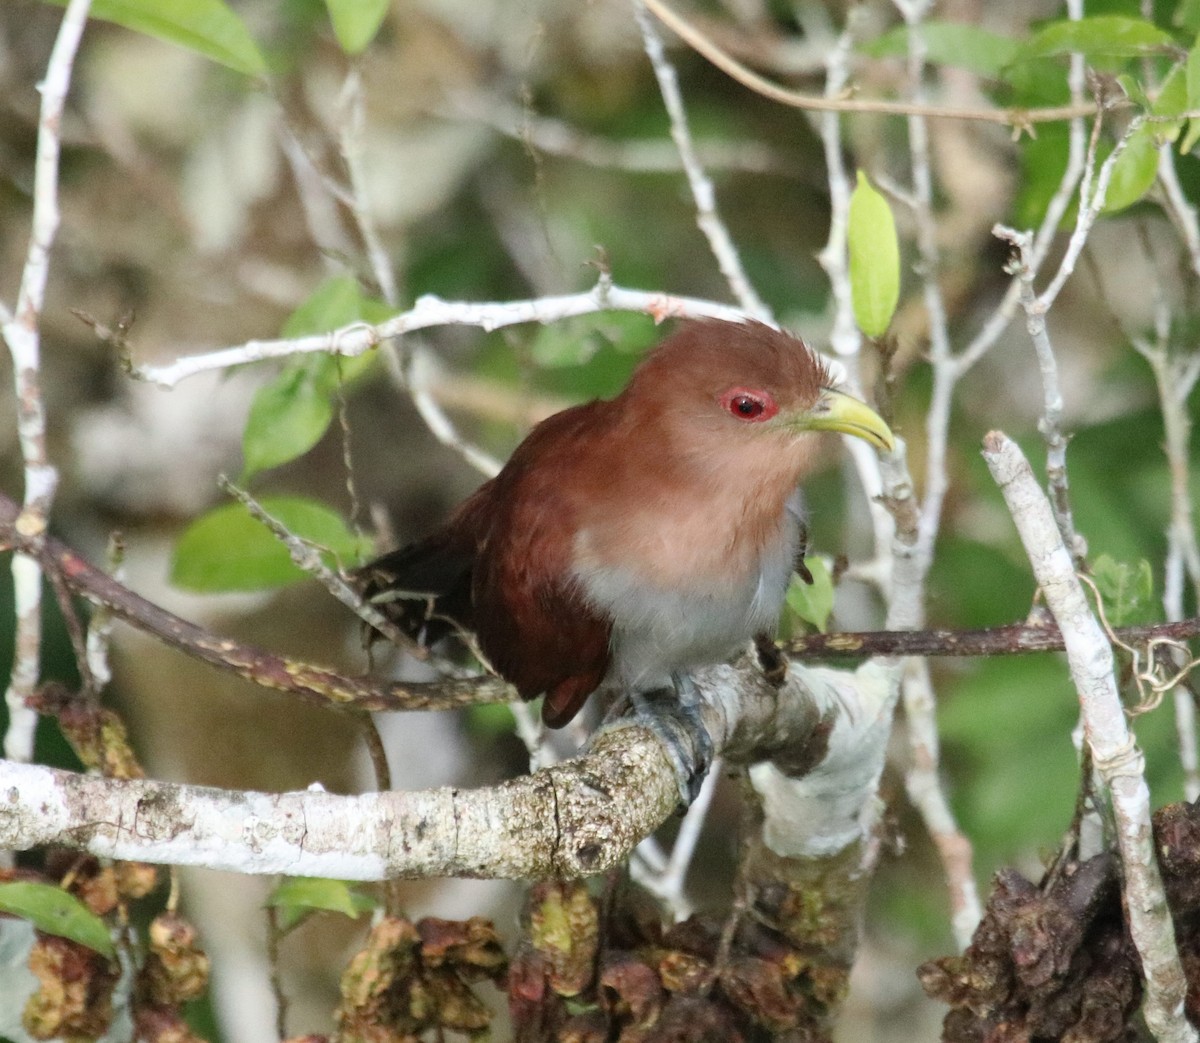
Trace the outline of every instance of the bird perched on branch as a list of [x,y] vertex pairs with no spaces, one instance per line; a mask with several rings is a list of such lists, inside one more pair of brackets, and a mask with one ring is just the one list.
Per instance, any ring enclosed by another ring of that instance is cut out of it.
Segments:
[[[814,431],[842,431],[889,451],[894,443],[888,425],[864,403],[832,387],[829,371],[803,342],[763,324],[704,320],[687,322],[646,356],[618,397],[570,407],[535,426],[498,475],[480,487],[432,534],[364,566],[355,576],[365,596],[406,632],[429,644],[456,627],[473,632],[489,663],[528,700],[543,695],[542,718],[551,729],[567,725],[597,688],[627,693],[638,707],[641,694],[672,687],[697,726],[692,670],[728,659],[757,634],[775,628],[799,549],[802,525],[796,487],[815,446]],[[693,791],[706,766],[675,750],[682,790]],[[712,752],[706,732],[695,745],[701,761]]]

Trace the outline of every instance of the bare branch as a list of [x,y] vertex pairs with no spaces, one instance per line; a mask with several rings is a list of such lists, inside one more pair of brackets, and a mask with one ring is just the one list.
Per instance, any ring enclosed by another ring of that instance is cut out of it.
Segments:
[[[630,720],[598,733],[586,755],[494,787],[471,791],[454,788],[345,797],[318,790],[280,794],[246,793],[154,782],[105,780],[0,760],[0,790],[10,796],[0,807],[0,846],[20,849],[56,843],[114,858],[198,865],[250,873],[332,876],[341,879],[453,876],[517,878],[591,875],[620,864],[638,842],[673,812],[677,799],[675,771],[661,741],[646,727]],[[698,675],[704,721],[718,750],[735,760],[764,755],[780,758],[771,772],[795,789],[792,813],[768,822],[773,836],[790,851],[830,851],[862,839],[855,817],[882,766],[890,720],[885,674],[870,663],[854,674],[822,669],[794,669],[783,689],[771,688],[749,661],[739,667],[714,667]]]
[[590,292],[506,302],[449,302],[432,295],[421,296],[411,308],[378,325],[358,322],[324,334],[288,339],[250,341],[241,345],[181,358],[162,366],[138,366],[131,373],[136,377],[169,388],[195,374],[242,364],[321,351],[355,357],[393,337],[436,326],[455,325],[475,326],[490,331],[508,326],[532,322],[543,323],[610,310],[641,312],[660,322],[668,319],[709,317],[743,322],[747,313],[737,308],[708,300],[623,288],[602,279]]
[[719,267],[741,307],[752,317],[768,322],[772,321],[771,311],[758,295],[744,271],[736,248],[716,209],[715,191],[711,181],[704,172],[693,145],[676,72],[666,57],[661,40],[646,10],[643,0],[633,0],[634,13],[670,119],[672,137],[679,152],[696,207],[697,224],[706,237]]
[[[806,635],[793,638],[784,645],[784,651],[793,656],[822,659],[906,656],[964,657],[1031,654],[1064,650],[1063,637],[1056,624],[1049,620],[1044,622],[1014,624],[971,630],[928,629],[920,630],[839,632]],[[1113,628],[1112,634],[1124,644],[1135,647],[1144,646],[1153,641],[1181,641],[1200,636],[1200,616],[1158,624],[1130,626]]]
[[[58,476],[47,455],[45,408],[41,390],[40,327],[49,270],[49,255],[59,227],[58,185],[62,119],[74,61],[86,22],[90,0],[69,0],[40,88],[42,96],[34,177],[34,200],[31,235],[14,313],[5,313],[2,331],[12,357],[17,407],[17,425],[24,467],[24,506],[19,524],[28,535],[39,536],[46,530]],[[15,596],[16,627],[13,668],[5,699],[10,719],[4,741],[5,756],[25,761],[32,760],[36,715],[25,704],[38,682],[41,645],[41,574],[33,558],[18,553],[12,563]]]
[[1027,329],[1035,350],[1040,372],[1043,391],[1043,410],[1038,425],[1047,447],[1046,469],[1056,521],[1078,567],[1086,559],[1087,550],[1086,543],[1075,528],[1070,502],[1066,461],[1067,438],[1063,430],[1063,400],[1059,384],[1057,363],[1050,340],[1045,317],[1048,304],[1034,294],[1033,273],[1029,260],[1032,244],[1032,235],[997,225],[993,233],[1012,244],[1017,253],[1008,268],[1020,285],[1020,301],[1025,312]]
[[516,698],[514,690],[504,682],[490,677],[457,679],[447,678],[432,682],[393,683],[345,676],[331,670],[306,664],[224,638],[179,617],[139,596],[50,536],[39,539],[22,534],[16,527],[20,516],[17,504],[0,495],[0,544],[17,549],[48,572],[57,572],[72,591],[107,610],[113,615],[186,654],[268,688],[289,692],[323,705],[363,711],[445,709],[485,702],[508,702]]
[[812,111],[875,114],[970,120],[1008,125],[1019,131],[1041,122],[1060,122],[1088,115],[1092,106],[1075,104],[1031,109],[1014,108],[1006,109],[955,108],[873,99],[832,98],[806,94],[787,89],[759,75],[726,53],[660,0],[644,0],[646,7],[697,52],[730,77],[757,93],[787,106]]
[[1152,1032],[1162,1041],[1192,1041],[1198,1038],[1183,1014],[1186,983],[1175,945],[1173,924],[1162,889],[1151,830],[1149,792],[1144,776],[1144,759],[1128,729],[1117,686],[1112,650],[1089,605],[1049,503],[1018,446],[1002,434],[994,431],[984,439],[984,456],[1009,508],[1048,606],[1062,630],[1070,669],[1081,703],[1085,736],[1092,753],[1095,767],[1110,790],[1118,844],[1124,869],[1125,902],[1131,934],[1142,960],[1146,990],[1143,1014]]

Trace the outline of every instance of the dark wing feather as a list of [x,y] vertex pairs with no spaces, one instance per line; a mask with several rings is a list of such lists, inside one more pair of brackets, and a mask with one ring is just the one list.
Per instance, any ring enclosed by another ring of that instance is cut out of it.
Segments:
[[586,604],[570,573],[575,530],[569,477],[604,423],[606,403],[593,403],[557,413],[534,429],[499,475],[466,500],[431,536],[387,554],[356,571],[352,576],[364,596],[405,632],[429,645],[457,626],[474,632],[489,663],[528,700],[545,694],[542,715],[548,727],[561,727],[571,720],[608,673],[611,624]]
[[486,521],[492,488],[490,481],[456,509],[447,522],[429,536],[383,555],[353,572],[351,578],[365,599],[373,603],[385,617],[410,636],[426,645],[431,645],[457,627],[474,630],[471,593],[472,577],[479,546],[486,537]]
[[482,649],[499,673],[513,683],[525,699],[546,695],[541,715],[548,726],[557,729],[570,721],[605,677],[610,663],[611,623],[587,604],[572,574],[573,547],[578,525],[573,504],[571,480],[583,456],[594,450],[598,428],[604,428],[606,403],[592,403],[563,411],[540,424],[519,447],[498,479],[488,544],[479,557],[473,576],[473,600],[477,613],[475,629]]

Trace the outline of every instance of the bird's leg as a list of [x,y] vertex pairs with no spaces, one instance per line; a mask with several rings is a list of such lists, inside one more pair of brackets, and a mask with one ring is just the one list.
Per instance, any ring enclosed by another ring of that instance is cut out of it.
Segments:
[[[634,710],[633,720],[645,725],[663,742],[674,767],[682,805],[687,808],[696,799],[714,756],[712,739],[702,721],[700,711],[701,696],[690,676],[672,673],[672,687],[646,691],[629,691],[628,696]],[[610,715],[605,727],[621,726],[621,721]],[[624,709],[622,699],[615,709]]]

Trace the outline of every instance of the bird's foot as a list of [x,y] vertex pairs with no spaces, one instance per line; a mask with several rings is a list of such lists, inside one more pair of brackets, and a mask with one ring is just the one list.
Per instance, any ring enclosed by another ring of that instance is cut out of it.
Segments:
[[714,758],[714,746],[700,715],[699,695],[688,678],[684,687],[677,681],[675,687],[645,692],[631,692],[629,698],[634,710],[633,716],[623,716],[624,702],[613,708],[619,716],[611,715],[603,727],[608,728],[636,723],[646,725],[661,741],[673,764],[682,805],[685,809],[696,799]]

